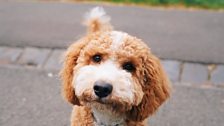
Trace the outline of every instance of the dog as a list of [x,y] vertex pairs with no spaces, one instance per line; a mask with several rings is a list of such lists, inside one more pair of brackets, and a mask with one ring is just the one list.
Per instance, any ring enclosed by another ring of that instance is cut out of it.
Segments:
[[60,74],[63,83],[62,90],[64,98],[73,105],[73,109],[71,119],[71,126],[144,126],[148,117],[156,112],[160,105],[170,97],[170,86],[169,81],[160,63],[160,60],[154,55],[143,41],[124,32],[119,31],[115,31],[110,23],[110,17],[107,15],[102,7],[96,7],[86,14],[84,24],[88,27],[87,34],[69,47],[65,54],[63,66]]

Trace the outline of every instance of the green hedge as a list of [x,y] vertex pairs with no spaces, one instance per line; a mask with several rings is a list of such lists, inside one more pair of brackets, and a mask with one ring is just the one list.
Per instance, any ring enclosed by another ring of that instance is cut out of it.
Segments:
[[195,6],[193,7],[198,7],[212,9],[224,9],[224,0],[97,0],[100,1],[108,1],[112,2],[127,3],[145,4],[150,5],[184,5],[188,7]]

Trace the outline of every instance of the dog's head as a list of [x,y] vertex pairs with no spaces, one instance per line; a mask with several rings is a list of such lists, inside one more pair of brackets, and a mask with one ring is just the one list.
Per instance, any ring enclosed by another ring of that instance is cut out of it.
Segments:
[[89,18],[86,23],[88,25],[89,31],[87,35],[73,44],[68,48],[61,73],[61,75],[63,82],[63,93],[66,99],[71,103],[75,105],[86,105],[86,106],[106,109],[118,113],[125,113],[128,120],[137,121],[141,121],[155,112],[160,105],[169,97],[170,90],[168,81],[158,58],[153,55],[148,47],[141,40],[131,36],[126,33],[112,30],[112,28],[109,24],[109,19],[101,8],[94,8],[89,14]]

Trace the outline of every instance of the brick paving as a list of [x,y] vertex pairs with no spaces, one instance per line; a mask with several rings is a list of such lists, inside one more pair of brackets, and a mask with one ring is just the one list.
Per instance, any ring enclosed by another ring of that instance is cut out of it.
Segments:
[[[0,47],[0,65],[3,66],[15,66],[30,67],[38,69],[44,69],[48,71],[59,71],[62,65],[61,61],[63,53],[65,52],[65,49],[58,49],[44,48],[28,47],[24,48],[12,47]],[[224,64],[214,65],[215,69],[209,72],[209,68],[210,64],[205,64],[186,62],[174,60],[165,59],[161,59],[161,62],[166,72],[170,79],[173,83],[179,82],[183,82],[192,83],[196,85],[201,84],[208,84],[206,83],[212,84],[212,86],[224,87]]]

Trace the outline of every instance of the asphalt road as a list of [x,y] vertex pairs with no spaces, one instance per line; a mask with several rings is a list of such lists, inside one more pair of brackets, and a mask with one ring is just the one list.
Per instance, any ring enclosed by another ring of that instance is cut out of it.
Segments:
[[[13,67],[0,67],[0,126],[31,126],[29,125],[37,126],[69,126],[71,106],[64,102],[60,94],[60,82],[57,76],[51,76],[50,72],[36,69],[28,69]],[[149,122],[150,126],[223,126],[224,122],[223,118],[224,116],[224,88],[204,88],[185,86],[178,84],[174,86],[173,94],[171,98],[159,111],[156,115],[151,118]]]
[[[223,51],[224,43],[224,12],[199,11],[168,10],[133,7],[115,6],[103,5],[112,18],[112,23],[115,27],[115,29],[125,31],[144,40],[151,48],[153,52],[162,58],[208,63],[224,63],[224,49]],[[34,3],[22,2],[18,3],[12,2],[0,2],[0,45],[13,46],[31,46],[42,47],[61,48],[65,48],[73,41],[85,34],[85,28],[81,26],[82,16],[89,9],[97,5],[84,4],[38,3]]]

